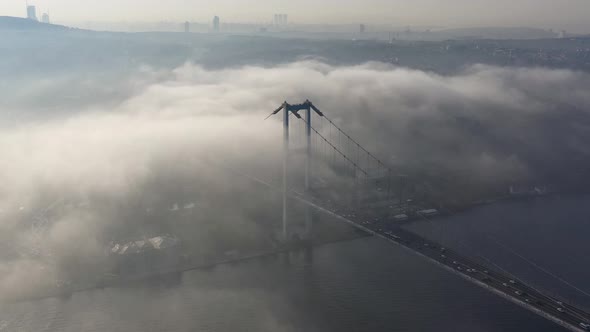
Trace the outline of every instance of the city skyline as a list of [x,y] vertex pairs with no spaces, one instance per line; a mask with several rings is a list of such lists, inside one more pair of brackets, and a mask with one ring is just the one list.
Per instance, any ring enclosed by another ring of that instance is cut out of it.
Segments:
[[[436,0],[418,0],[411,3],[401,0],[348,0],[342,1],[328,0],[320,2],[305,0],[294,3],[284,0],[273,1],[267,0],[250,1],[244,0],[221,0],[212,5],[208,2],[197,0],[190,1],[172,0],[164,4],[154,0],[123,0],[119,1],[107,0],[99,2],[87,0],[32,0],[28,3],[36,6],[39,12],[50,12],[55,21],[64,24],[73,24],[91,21],[102,22],[147,22],[170,21],[210,22],[214,16],[219,16],[223,22],[258,23],[272,23],[275,14],[282,13],[289,15],[289,22],[303,24],[390,24],[398,26],[430,26],[453,27],[480,26],[525,26],[560,29],[564,28],[585,31],[590,31],[590,23],[587,22],[586,13],[590,12],[590,2],[582,0],[520,0],[512,1],[502,0],[493,2],[485,0],[448,0],[443,3]],[[4,0],[0,5],[0,16],[11,16],[24,17],[26,13],[25,0]]]

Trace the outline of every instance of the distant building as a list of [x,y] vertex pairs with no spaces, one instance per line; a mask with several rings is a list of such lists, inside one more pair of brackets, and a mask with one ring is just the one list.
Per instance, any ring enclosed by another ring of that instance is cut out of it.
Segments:
[[365,24],[360,24],[359,28],[359,32],[362,34],[364,34],[366,32],[366,28]]
[[42,22],[48,24],[50,24],[50,20],[49,15],[48,13],[44,13],[42,16]]
[[275,14],[274,17],[274,24],[277,25],[287,25],[288,23],[288,15],[286,14]]
[[563,30],[559,33],[559,38],[567,38],[567,31]]
[[163,235],[147,239],[138,240],[120,244],[114,244],[108,249],[112,272],[120,278],[135,278],[177,271],[182,265],[183,260],[181,248],[181,242],[178,238],[171,236]]
[[185,33],[189,33],[190,31],[190,24],[188,21],[184,23],[184,31]]
[[27,8],[27,18],[31,20],[38,21],[36,14],[36,6],[32,5],[28,5]]
[[392,32],[390,32],[389,35],[389,43],[392,44],[393,44],[393,43],[395,39],[395,38]]
[[220,28],[220,18],[217,16],[216,15],[213,19],[213,31],[218,32],[219,32]]

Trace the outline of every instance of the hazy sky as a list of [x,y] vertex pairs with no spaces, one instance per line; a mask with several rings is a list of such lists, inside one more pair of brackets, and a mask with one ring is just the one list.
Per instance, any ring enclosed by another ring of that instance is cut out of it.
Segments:
[[[270,21],[273,13],[289,13],[291,22],[308,23],[390,23],[396,25],[486,26],[517,25],[521,26],[558,27],[568,25],[590,25],[587,19],[590,13],[590,0],[296,0],[141,0],[30,0],[31,4],[37,5],[40,11],[49,10],[54,22],[115,21],[149,21],[172,20],[208,21],[215,15],[219,15],[223,21],[254,22],[263,22]],[[24,16],[25,8],[25,0],[0,0],[0,15]]]

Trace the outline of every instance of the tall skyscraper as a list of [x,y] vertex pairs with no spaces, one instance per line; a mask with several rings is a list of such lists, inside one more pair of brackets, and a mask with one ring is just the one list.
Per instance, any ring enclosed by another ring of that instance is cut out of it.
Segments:
[[362,34],[364,34],[366,30],[366,28],[365,24],[360,24],[359,31]]
[[36,14],[36,7],[33,5],[27,5],[27,18],[36,21],[38,21]]
[[49,15],[48,13],[44,13],[42,16],[42,22],[48,24],[50,24],[50,20]]
[[216,15],[213,19],[213,31],[218,32],[219,32],[220,28],[220,18],[217,16]]
[[184,23],[184,31],[185,33],[189,33],[190,31],[190,24],[188,21]]

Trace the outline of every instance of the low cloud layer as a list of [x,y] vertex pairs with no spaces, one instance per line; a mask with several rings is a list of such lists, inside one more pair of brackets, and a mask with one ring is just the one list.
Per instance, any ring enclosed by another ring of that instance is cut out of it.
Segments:
[[[579,170],[589,163],[590,118],[586,115],[590,101],[590,75],[572,71],[475,66],[455,76],[443,76],[376,63],[350,67],[335,67],[315,62],[299,62],[272,68],[248,67],[211,71],[189,64],[171,71],[160,71],[148,68],[116,79],[106,75],[95,80],[71,78],[58,80],[50,85],[37,84],[12,99],[10,114],[0,115],[0,152],[0,235],[3,255],[0,259],[0,298],[21,294],[21,290],[52,285],[74,264],[100,259],[106,243],[113,240],[113,234],[125,238],[172,229],[165,217],[146,217],[146,211],[155,206],[169,207],[178,202],[196,201],[199,212],[192,230],[204,242],[209,231],[231,233],[237,222],[241,232],[256,235],[260,230],[252,221],[266,214],[268,197],[252,193],[248,181],[236,181],[221,164],[267,180],[276,181],[280,159],[281,126],[278,118],[264,121],[264,117],[285,100],[295,103],[309,98],[331,118],[390,165],[401,170],[419,169],[426,172],[461,173],[467,177],[516,181],[538,176],[552,178],[572,169]],[[58,100],[82,90],[75,103],[48,110],[34,100]],[[315,125],[329,137],[328,129],[319,120]],[[94,88],[99,89],[101,98],[87,97]]]

